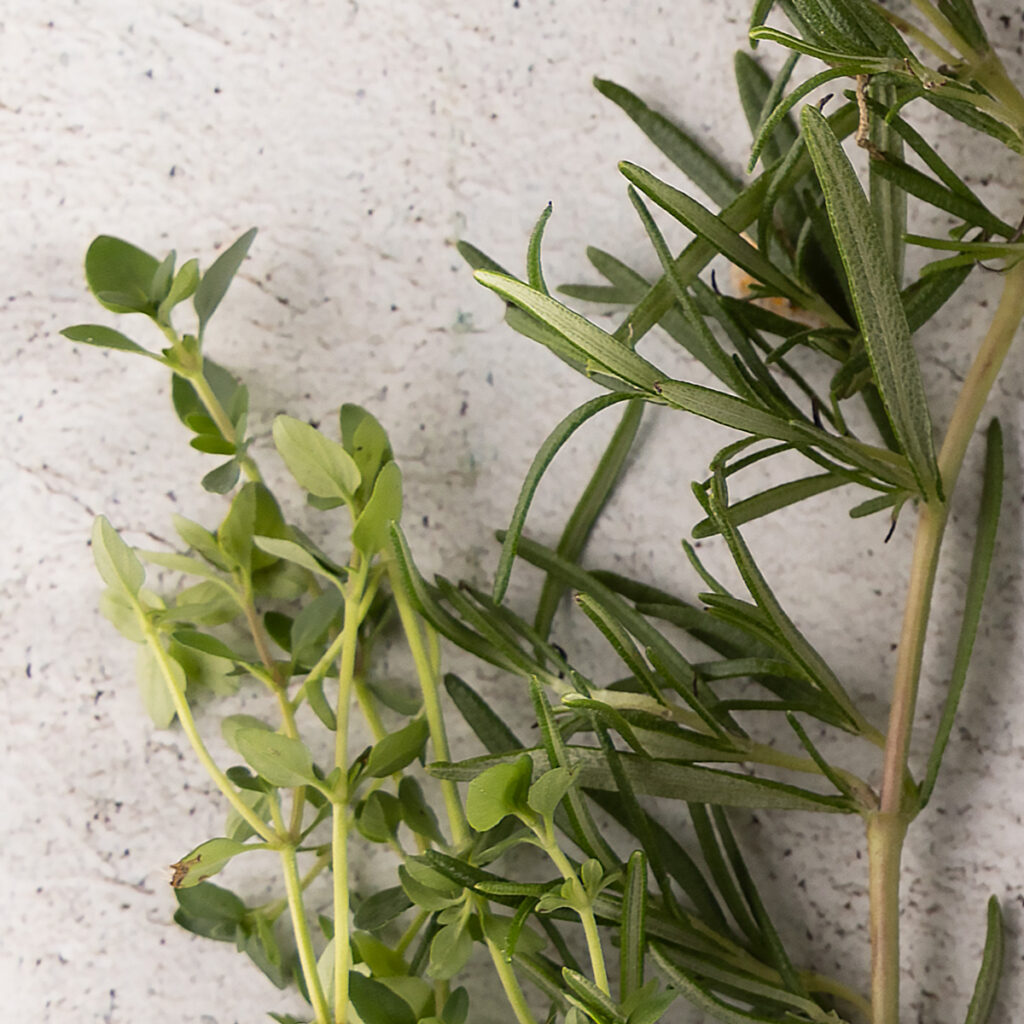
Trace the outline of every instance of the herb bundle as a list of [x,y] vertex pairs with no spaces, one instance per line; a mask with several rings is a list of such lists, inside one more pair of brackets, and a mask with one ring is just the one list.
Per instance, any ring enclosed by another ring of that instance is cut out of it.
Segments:
[[[216,529],[181,518],[175,525],[188,554],[132,551],[104,518],[92,535],[108,618],[139,647],[139,679],[145,704],[158,726],[176,720],[231,809],[222,834],[183,854],[174,869],[179,923],[197,934],[235,943],[279,986],[296,980],[311,1013],[277,1021],[461,1024],[476,1014],[458,980],[477,947],[485,952],[517,1024],[644,1024],[686,1018],[739,1022],[900,1021],[900,861],[906,832],[935,789],[967,673],[995,544],[1003,476],[1001,429],[994,420],[985,433],[984,484],[954,663],[925,764],[908,763],[938,558],[961,465],[992,385],[1024,314],[1024,250],[1019,228],[996,215],[911,124],[914,107],[930,106],[1016,153],[1024,152],[1024,100],[991,47],[970,0],[915,0],[923,29],[866,0],[758,0],[749,34],[792,53],[773,78],[748,54],[737,55],[737,86],[754,138],[746,184],[683,130],[619,84],[596,83],[710,200],[715,210],[633,163],[621,164],[630,199],[662,268],[655,282],[605,251],[587,253],[606,284],[565,286],[567,297],[628,310],[611,334],[556,299],[546,284],[540,255],[550,207],[536,223],[522,280],[465,242],[459,248],[480,282],[506,301],[506,322],[605,389],[564,417],[535,456],[510,522],[491,589],[421,575],[401,529],[402,478],[383,427],[361,407],[342,405],[336,434],[286,416],[274,421],[273,444],[313,508],[343,524],[337,551],[285,520],[252,452],[246,387],[204,353],[207,326],[254,239],[248,232],[203,272],[104,235],[86,254],[87,283],[106,310],[148,317],[167,341],[156,353],[110,327],[86,323],[64,331],[71,340],[147,355],[172,372],[174,406],[197,449],[224,459],[202,482],[231,501]],[[916,532],[888,722],[875,721],[782,605],[744,536],[744,526],[837,487],[853,497],[849,514],[914,521]],[[587,539],[624,470],[646,404],[698,415],[735,430],[739,438],[716,453],[693,491],[705,514],[692,535],[723,539],[744,588],[731,591],[684,545],[702,588],[693,598],[581,563]],[[730,822],[730,808],[861,816],[870,876],[871,993],[793,962]],[[1003,275],[1003,293],[938,442],[915,345],[979,262]],[[523,532],[533,496],[550,462],[577,429],[613,405],[622,419],[553,549]],[[266,688],[278,707],[277,721],[231,714],[220,725],[241,763],[224,768],[211,758],[191,709],[196,694],[229,692],[246,679]],[[523,682],[532,720],[506,723],[470,682],[442,671],[440,636]],[[596,679],[550,638],[556,613],[568,593],[606,642],[609,668]],[[252,907],[209,878],[253,851],[277,856],[282,896]],[[993,898],[975,995],[957,1017],[973,1024],[991,1019],[1002,961],[1002,913]],[[637,351],[651,328],[659,327],[717,381],[713,388],[678,378]],[[349,887],[350,849],[387,846],[396,861],[393,885],[355,899]],[[375,673],[374,647],[393,630],[404,636],[419,683],[415,694]],[[517,558],[545,574],[536,609],[527,617],[504,601]],[[907,234],[909,204],[939,209],[955,223],[943,238]],[[487,753],[457,760],[449,748],[444,717],[458,711]],[[737,501],[750,469],[803,463],[802,474]],[[745,295],[732,297],[699,276],[719,256],[745,274]],[[673,255],[650,209],[651,202],[688,229],[694,241]],[[166,595],[147,588],[144,563],[199,581]],[[877,752],[877,786],[843,763],[851,742]],[[907,281],[908,244],[941,254]],[[357,707],[374,742],[350,750],[350,716]],[[846,97],[795,111],[814,90],[830,83]],[[191,298],[196,331],[179,334],[173,311]],[[536,854],[529,879],[509,854],[519,847]],[[843,141],[865,154],[866,191]],[[794,85],[804,56],[826,68]],[[790,22],[787,31],[766,25],[776,5]]]

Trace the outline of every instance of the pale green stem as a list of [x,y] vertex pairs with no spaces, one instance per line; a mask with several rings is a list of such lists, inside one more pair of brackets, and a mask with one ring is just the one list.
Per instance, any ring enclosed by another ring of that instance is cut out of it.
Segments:
[[234,426],[220,402],[205,377],[200,371],[190,375],[186,378],[195,390],[201,401],[220,432],[227,441],[235,443],[237,439]]
[[[922,505],[915,538],[903,624],[898,651],[880,793],[880,810],[887,814],[900,814],[904,809],[904,780],[907,767],[907,756],[932,594],[943,533],[948,516],[947,506],[937,503]],[[942,475],[948,498],[954,481]]]
[[869,862],[869,887],[871,947],[871,1003],[873,1024],[898,1024],[900,1016],[899,898],[901,851],[908,823],[905,815],[879,812],[869,816],[867,831]]
[[335,981],[334,1024],[345,1024],[348,1012],[348,975],[350,967],[349,932],[348,850],[347,845],[348,834],[347,803],[341,804],[336,801],[332,807],[332,851],[333,897],[335,930],[334,941],[334,962],[333,966]]
[[[416,915],[399,940],[395,947],[395,952],[402,955],[422,928],[423,924],[427,921],[430,915],[427,910],[421,910]],[[404,852],[400,853],[404,860]]]
[[[744,760],[751,762],[775,766],[806,774],[822,775],[821,768],[812,758],[789,754],[764,744],[750,742],[744,749]],[[859,795],[866,797],[869,791],[868,784],[851,772],[838,768],[833,768],[834,773],[846,782]]]
[[289,845],[281,848],[280,852],[287,896],[300,963],[306,985],[314,1011],[316,1024],[330,1024],[329,1010],[317,969],[317,962],[305,914],[302,897],[302,890],[298,875],[295,848]]
[[486,943],[496,972],[501,983],[507,999],[518,1024],[536,1024],[536,1020],[526,1002],[525,997],[510,964],[490,938],[486,938]]
[[960,34],[943,14],[928,0],[912,0],[915,6],[960,52],[969,65],[972,77],[997,101],[995,109],[979,101],[979,108],[987,109],[1000,119],[1007,119],[1019,132],[1024,126],[1024,97],[1009,77],[1001,60],[990,46],[981,52],[976,51]]
[[[269,646],[269,642],[255,606],[253,595],[250,588],[246,582],[243,590],[240,603],[252,638],[261,662],[278,689],[282,688],[279,676],[279,672],[276,666]],[[285,717],[286,724],[290,719],[294,728],[294,721],[289,713]]]
[[[313,865],[305,875],[300,878],[299,885],[300,891],[304,891],[322,872],[330,862],[330,853],[324,853],[319,856]],[[288,906],[287,899],[280,899],[257,908],[272,924]]]
[[149,646],[156,658],[181,726],[197,758],[211,779],[241,818],[247,822],[254,832],[276,848],[280,838],[241,798],[234,786],[212,758],[197,730],[190,708],[184,694],[178,685],[169,662],[169,657],[144,612],[138,608],[137,616]]
[[1007,74],[1005,67],[996,53],[991,49],[978,56],[972,66],[973,76],[1003,107],[1010,120],[1020,132],[1024,125],[1024,98]]
[[[925,504],[921,510],[912,561],[905,616],[899,649],[890,716],[880,803],[882,812],[897,813],[902,809],[902,789],[927,622],[939,551],[948,514],[947,505]],[[992,386],[1024,315],[1024,262],[1007,272],[1003,293],[992,322],[959,394],[938,458],[939,472],[948,501],[956,485],[967,446],[974,431]]]
[[339,771],[339,777],[332,799],[332,851],[334,926],[334,969],[335,987],[334,1024],[345,1024],[348,1014],[348,973],[350,968],[348,862],[348,733],[356,650],[369,562],[355,552],[347,589],[340,652],[339,688],[336,718],[335,766]]
[[[299,735],[294,715],[294,710],[271,653],[267,636],[257,613],[251,590],[246,586],[241,602],[249,630],[261,661],[268,675],[281,712],[284,734],[290,738],[298,739]],[[292,790],[292,808],[288,833],[294,840],[300,835],[305,803],[305,787],[297,787]]]
[[[899,864],[906,827],[917,808],[906,806],[904,781],[926,630],[940,547],[948,515],[948,505],[936,503],[922,505],[914,546],[906,606],[894,681],[878,814],[869,819],[868,836],[870,871],[873,1024],[899,1024]],[[937,461],[947,503],[954,491],[968,443],[976,427],[988,395],[1024,315],[1024,262],[1008,270],[1000,303],[958,397]]]
[[812,972],[800,972],[800,978],[808,991],[821,993],[833,996],[855,1008],[863,1015],[865,1021],[869,1021],[871,1017],[871,1004],[864,996],[833,978]]
[[353,681],[353,686],[356,699],[365,718],[371,729],[375,742],[380,741],[387,733],[386,729],[376,707],[373,695],[362,674],[355,674]]
[[[482,929],[487,947],[500,982],[514,1014],[517,1024],[537,1024],[536,1019],[529,1007],[510,963],[499,948]],[[483,927],[485,902],[478,897],[474,900],[481,924]]]
[[[235,445],[238,441],[233,424],[203,374],[199,371],[186,377],[195,390],[210,416],[225,439]],[[249,479],[253,481],[262,482],[262,476],[254,460],[247,454],[242,454],[237,461]]]
[[[337,636],[306,677],[290,702],[293,710],[298,708],[304,699],[306,690],[311,685],[325,679],[343,647],[345,638],[343,631]],[[360,603],[357,618],[360,624],[365,617],[375,595],[381,574],[381,567],[377,565],[370,574],[363,591],[363,597]]]
[[944,63],[952,66],[958,62],[957,56],[945,48],[932,37],[912,23],[884,7],[879,3],[872,2],[871,6],[877,13],[904,35],[912,39]]
[[286,835],[286,830],[282,814],[280,801],[278,798],[276,789],[267,795],[268,807],[269,805],[271,819],[277,831],[280,835]]
[[937,30],[968,59],[975,56],[974,51],[943,14],[928,0],[911,0],[912,4],[933,27]]
[[343,648],[344,640],[344,633],[339,633],[311,671],[310,671],[290,702],[294,711],[303,701],[306,689],[312,685],[324,679]]
[[[172,326],[164,325],[161,329],[170,342],[178,357],[179,367],[175,372],[190,383],[223,437],[232,444],[238,443],[234,426],[226,412],[207,381],[202,370],[202,356],[186,353],[179,336]],[[263,481],[256,462],[246,453],[240,457],[238,461],[249,479],[255,481]]]
[[582,923],[595,983],[604,993],[610,994],[610,990],[604,956],[599,933],[592,907],[580,881],[571,863],[558,845],[550,819],[544,822],[543,830],[538,834],[542,841],[545,851],[566,881],[570,882],[577,894],[579,905],[575,908]]
[[[423,697],[425,714],[435,756],[438,760],[447,761],[451,759],[439,696],[439,672],[437,668],[437,658],[425,649],[418,617],[412,608],[395,565],[391,561],[389,571],[395,602],[416,668]],[[470,833],[456,784],[450,780],[442,780],[440,784],[455,847],[460,847],[470,839]],[[433,632],[429,624],[423,623],[428,635]],[[436,641],[432,641],[432,652],[436,650]]]

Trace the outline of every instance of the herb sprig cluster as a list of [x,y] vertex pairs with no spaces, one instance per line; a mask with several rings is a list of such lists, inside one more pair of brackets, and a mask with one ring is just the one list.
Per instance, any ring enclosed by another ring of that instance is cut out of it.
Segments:
[[[279,416],[272,440],[310,505],[342,522],[340,552],[322,550],[299,525],[286,522],[252,452],[246,387],[204,354],[205,329],[254,239],[249,231],[203,272],[106,236],[95,240],[85,259],[89,287],[108,311],[147,316],[168,342],[158,353],[101,324],[67,328],[69,339],[154,357],[173,373],[173,402],[197,449],[227,459],[204,477],[205,487],[232,497],[215,530],[184,519],[175,524],[188,554],[133,551],[104,518],[92,534],[108,618],[138,646],[141,695],[157,726],[176,720],[231,809],[223,831],[174,865],[180,925],[237,944],[280,986],[295,978],[317,1024],[462,1024],[473,1016],[459,978],[477,945],[485,950],[517,1024],[648,1024],[675,1018],[683,999],[713,1021],[899,1023],[899,863],[906,832],[935,789],[967,672],[996,541],[1003,474],[1000,424],[989,424],[976,538],[947,696],[923,767],[907,761],[931,599],[951,495],[990,388],[1024,314],[1024,244],[911,124],[912,106],[926,104],[1017,153],[1024,152],[1024,100],[994,51],[970,0],[914,0],[924,29],[867,0],[758,0],[749,35],[792,51],[773,78],[746,52],[736,56],[737,87],[754,136],[746,183],[681,128],[617,83],[595,83],[714,204],[713,209],[633,163],[620,164],[633,206],[662,268],[655,282],[605,251],[587,250],[604,283],[564,286],[565,297],[628,310],[611,334],[555,298],[541,270],[545,209],[529,242],[525,277],[515,277],[467,242],[459,246],[480,282],[506,301],[506,322],[605,389],[556,425],[528,470],[490,589],[421,575],[401,529],[402,477],[381,424],[359,406],[341,406],[338,439],[299,420]],[[744,538],[744,525],[838,487],[853,495],[850,516],[916,517],[916,536],[887,727],[873,720],[781,603]],[[793,963],[729,822],[730,807],[861,816],[870,868],[872,986],[869,997]],[[686,597],[581,562],[588,536],[623,473],[647,403],[691,413],[732,428],[742,436],[715,454],[693,491],[704,512],[693,537],[722,536],[744,588],[729,590],[683,542],[704,590]],[[1004,275],[1003,293],[939,443],[915,345],[982,258]],[[610,406],[622,406],[619,425],[553,549],[523,533],[532,498],[549,464],[573,433]],[[218,766],[202,740],[190,701],[203,688],[226,694],[246,679],[266,688],[278,704],[279,722],[231,714],[221,731],[244,765]],[[519,679],[530,694],[533,722],[506,723],[468,681],[442,671],[439,636]],[[608,678],[590,678],[550,637],[555,614],[567,592],[608,644]],[[284,895],[255,907],[208,880],[237,857],[259,850],[278,856]],[[1000,907],[992,898],[985,952],[965,1024],[984,1024],[994,1007],[1003,947]],[[390,847],[396,884],[353,901],[348,860],[356,841]],[[656,325],[714,377],[714,388],[674,377],[637,350]],[[418,696],[375,676],[373,648],[390,629],[403,633],[417,674]],[[810,737],[839,730],[878,751],[881,785],[873,786]],[[736,502],[746,469],[796,452],[807,464],[803,474]],[[517,558],[542,570],[545,582],[531,616],[504,601]],[[446,740],[445,705],[458,710],[487,753],[455,760]],[[954,220],[944,239],[907,234],[907,207],[922,202]],[[747,295],[729,296],[699,276],[719,256],[745,273]],[[540,851],[549,876],[521,880],[505,855],[523,844]],[[694,239],[674,256],[648,205],[652,202],[687,228]],[[162,597],[146,587],[145,563],[199,580]],[[318,760],[295,715],[304,704],[330,737],[331,757]],[[364,751],[349,749],[350,713],[357,705],[376,741]],[[846,81],[844,101],[794,110],[816,88]],[[907,244],[945,253],[907,282]],[[177,333],[173,310],[192,298],[196,333]],[[866,154],[866,191],[843,143],[852,138]],[[688,833],[658,810],[664,800],[686,806]],[[318,875],[330,876],[329,906],[310,905]],[[807,56],[826,66],[795,86],[791,80]],[[629,841],[610,840],[597,821],[612,818]],[[789,22],[785,30],[767,26],[777,7]]]

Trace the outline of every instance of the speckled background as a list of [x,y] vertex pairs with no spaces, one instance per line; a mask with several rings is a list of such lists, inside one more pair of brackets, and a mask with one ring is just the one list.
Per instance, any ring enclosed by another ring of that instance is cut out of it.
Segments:
[[[213,523],[220,503],[197,486],[210,461],[189,449],[167,402],[167,382],[156,364],[70,345],[55,333],[65,324],[98,319],[82,283],[81,256],[95,233],[116,233],[152,250],[204,258],[254,224],[261,235],[209,333],[208,350],[249,382],[261,448],[275,412],[326,419],[341,401],[363,402],[387,424],[406,475],[409,535],[424,569],[484,581],[497,560],[490,531],[506,522],[528,459],[551,426],[594,388],[501,326],[501,304],[474,284],[451,243],[467,236],[509,266],[521,266],[528,230],[547,201],[555,204],[545,246],[549,281],[584,277],[583,246],[594,243],[655,268],[614,163],[627,157],[676,179],[628,121],[590,88],[593,73],[623,82],[709,138],[714,149],[739,168],[748,138],[731,86],[731,51],[742,45],[747,4],[741,0],[422,2],[259,2],[15,0],[0,14],[0,183],[5,200],[0,311],[5,359],[0,381],[2,556],[0,560],[0,684],[4,687],[0,797],[0,990],[5,1021],[240,1024],[300,1005],[223,947],[175,928],[166,865],[219,828],[222,811],[176,731],[154,732],[141,710],[132,679],[134,653],[95,611],[99,588],[86,542],[93,515],[103,511],[138,545],[170,544],[173,512]],[[1010,974],[997,1020],[1014,1019],[1023,1003],[1022,728],[1020,399],[1024,393],[1024,360],[1015,352],[993,398],[1009,440],[1005,517],[975,667],[938,795],[908,840],[904,898],[907,1021],[960,1022],[980,951],[986,895],[997,893],[1008,913]],[[882,519],[848,520],[842,491],[802,505],[784,525],[750,527],[747,538],[793,614],[882,724],[911,532],[909,517],[886,546]],[[865,872],[858,822],[798,815],[736,816],[771,905],[797,892],[781,923],[797,958],[863,986],[867,975]],[[687,487],[728,432],[668,414],[649,416],[629,476],[592,545],[593,559],[695,593],[678,544],[699,514]],[[951,660],[977,492],[977,458],[968,463],[939,581],[921,708],[926,729]],[[999,287],[995,275],[976,274],[966,301],[945,313],[921,344],[924,371],[940,424]],[[987,146],[941,126],[930,131],[948,156],[963,150],[970,178],[1008,219],[1020,216],[1017,169]],[[531,530],[550,541],[584,477],[565,457],[540,492]],[[1019,81],[1020,7],[978,4]],[[456,660],[510,716],[526,707],[519,685]],[[582,433],[571,450],[586,468],[611,428],[606,420]],[[560,640],[586,658],[598,658],[589,631],[561,625]],[[474,1024],[508,1019],[487,999],[477,1002]],[[685,372],[677,356],[653,336],[646,351]],[[523,602],[537,578],[518,571],[511,599]],[[706,543],[712,565],[725,566],[719,545]]]

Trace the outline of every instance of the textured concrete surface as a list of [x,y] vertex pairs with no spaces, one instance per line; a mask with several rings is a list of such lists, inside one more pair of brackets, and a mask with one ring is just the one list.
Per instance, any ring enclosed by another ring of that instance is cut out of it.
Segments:
[[[0,979],[5,1019],[39,1022],[240,1024],[298,1006],[229,950],[175,928],[166,865],[219,828],[222,811],[177,731],[154,732],[133,687],[133,652],[95,611],[99,588],[86,542],[92,517],[103,511],[137,544],[170,543],[173,512],[214,523],[219,501],[198,489],[209,460],[187,448],[156,364],[69,345],[56,330],[99,317],[81,282],[81,256],[93,235],[113,232],[152,250],[205,259],[252,224],[261,228],[250,259],[209,332],[209,352],[248,381],[262,450],[275,412],[325,419],[343,401],[363,402],[386,423],[407,476],[410,536],[424,568],[484,581],[496,562],[491,530],[506,522],[527,461],[552,424],[594,389],[502,326],[500,304],[474,284],[451,244],[466,236],[512,267],[520,267],[530,226],[549,199],[556,209],[546,237],[549,281],[584,277],[583,245],[594,243],[655,268],[614,166],[623,157],[671,174],[633,127],[589,87],[593,73],[623,82],[704,134],[738,168],[748,139],[731,87],[731,52],[742,44],[747,4],[738,0],[596,3],[579,0],[379,3],[55,0],[43,6],[14,0],[0,19],[0,181],[5,199],[0,316],[6,361],[0,380],[2,554],[0,624],[4,720],[0,782]],[[995,892],[1008,912],[1010,977],[996,1019],[1012,1019],[1024,1001],[1021,754],[1021,408],[1024,362],[1014,354],[994,397],[1009,439],[1005,521],[970,687],[938,795],[908,841],[904,906],[907,1021],[961,1021],[982,942],[985,897]],[[909,549],[909,519],[886,546],[880,519],[849,521],[841,491],[807,503],[782,526],[750,527],[748,539],[793,613],[882,725]],[[857,822],[796,815],[737,819],[770,901],[794,888],[802,896],[781,921],[798,959],[863,986],[867,974],[865,868]],[[728,433],[674,416],[650,416],[628,480],[591,547],[596,561],[695,593],[677,543],[699,514],[687,488]],[[978,473],[969,464],[938,585],[935,634],[922,689],[923,749],[950,663],[969,550]],[[998,289],[994,275],[976,274],[970,299],[944,316],[921,353],[940,422]],[[551,540],[584,476],[565,460],[540,492],[533,530]],[[973,142],[968,167],[1008,218],[1019,217],[1015,169]],[[981,5],[1020,80],[1019,7]],[[510,715],[526,713],[520,687],[456,659]],[[573,450],[587,466],[612,425],[605,421],[581,435]],[[563,638],[602,671],[599,651],[586,629],[567,627]],[[677,356],[655,338],[645,350],[685,372]],[[964,134],[937,129],[945,153],[964,148]],[[522,600],[535,579],[518,571],[512,598]],[[482,1001],[477,1024],[508,1018]],[[725,566],[720,546],[707,543],[709,561]]]

